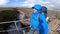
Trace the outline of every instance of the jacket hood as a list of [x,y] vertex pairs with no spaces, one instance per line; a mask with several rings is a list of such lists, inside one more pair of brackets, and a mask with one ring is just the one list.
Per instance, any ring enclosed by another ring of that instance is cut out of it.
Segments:
[[34,8],[37,9],[39,12],[41,10],[42,6],[38,4],[36,4],[31,8],[34,9]]

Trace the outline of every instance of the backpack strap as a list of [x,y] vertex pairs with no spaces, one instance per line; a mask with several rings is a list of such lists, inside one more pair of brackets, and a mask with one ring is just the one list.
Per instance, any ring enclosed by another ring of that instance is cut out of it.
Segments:
[[40,14],[42,14],[42,12],[40,12],[38,16],[38,20],[40,23]]
[[40,14],[42,13],[39,13],[38,18],[39,23],[40,21]]

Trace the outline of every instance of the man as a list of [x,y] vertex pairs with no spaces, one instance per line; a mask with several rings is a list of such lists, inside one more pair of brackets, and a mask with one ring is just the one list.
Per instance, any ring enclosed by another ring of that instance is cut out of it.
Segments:
[[[48,30],[48,26],[46,20],[46,19],[43,13],[40,13],[41,11],[42,6],[38,4],[37,4],[31,8],[33,9],[32,15],[30,19],[30,25],[31,27],[30,34],[34,34],[35,30],[39,31],[38,32],[38,34],[47,34]],[[45,31],[45,29],[46,29],[46,30]]]
[[40,12],[40,11],[42,7],[41,5],[37,4],[36,5],[32,7],[32,14],[30,20],[30,25],[31,27],[30,34],[34,34],[34,33],[36,30],[39,34],[39,17],[38,19]]

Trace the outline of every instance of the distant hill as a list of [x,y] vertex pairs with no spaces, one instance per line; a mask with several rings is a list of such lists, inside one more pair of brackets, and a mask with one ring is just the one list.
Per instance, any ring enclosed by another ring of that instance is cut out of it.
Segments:
[[[32,9],[30,8],[0,8],[0,11],[5,10],[11,10],[15,9],[20,10],[25,12],[28,17],[30,17]],[[57,18],[60,18],[60,12],[58,11],[48,10],[48,16],[55,14],[56,14]]]
[[59,20],[60,18],[60,12],[58,11],[56,11],[48,10],[48,16],[54,15],[54,13]]

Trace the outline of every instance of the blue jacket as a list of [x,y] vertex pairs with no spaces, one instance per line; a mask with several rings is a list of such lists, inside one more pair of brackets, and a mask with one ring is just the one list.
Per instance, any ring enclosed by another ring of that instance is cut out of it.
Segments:
[[[36,13],[32,12],[32,15],[30,19],[30,25],[31,27],[35,28],[37,27],[40,26],[40,28],[39,28],[41,31],[44,31],[44,32],[42,32],[44,34],[45,33],[46,34],[48,32],[48,25],[45,17],[44,14],[40,13],[40,10],[42,7],[41,5],[38,5],[38,4],[32,7],[32,9],[35,8],[37,9],[37,12]],[[39,19],[39,18],[41,18]],[[40,20],[40,21],[39,21]]]
[[40,10],[42,7],[41,5],[36,4],[36,5],[31,8],[34,9],[34,8],[37,9],[37,12],[34,13],[32,10],[32,14],[30,20],[30,26],[34,28],[38,27],[39,23],[39,20],[38,22],[39,19],[38,20]]

